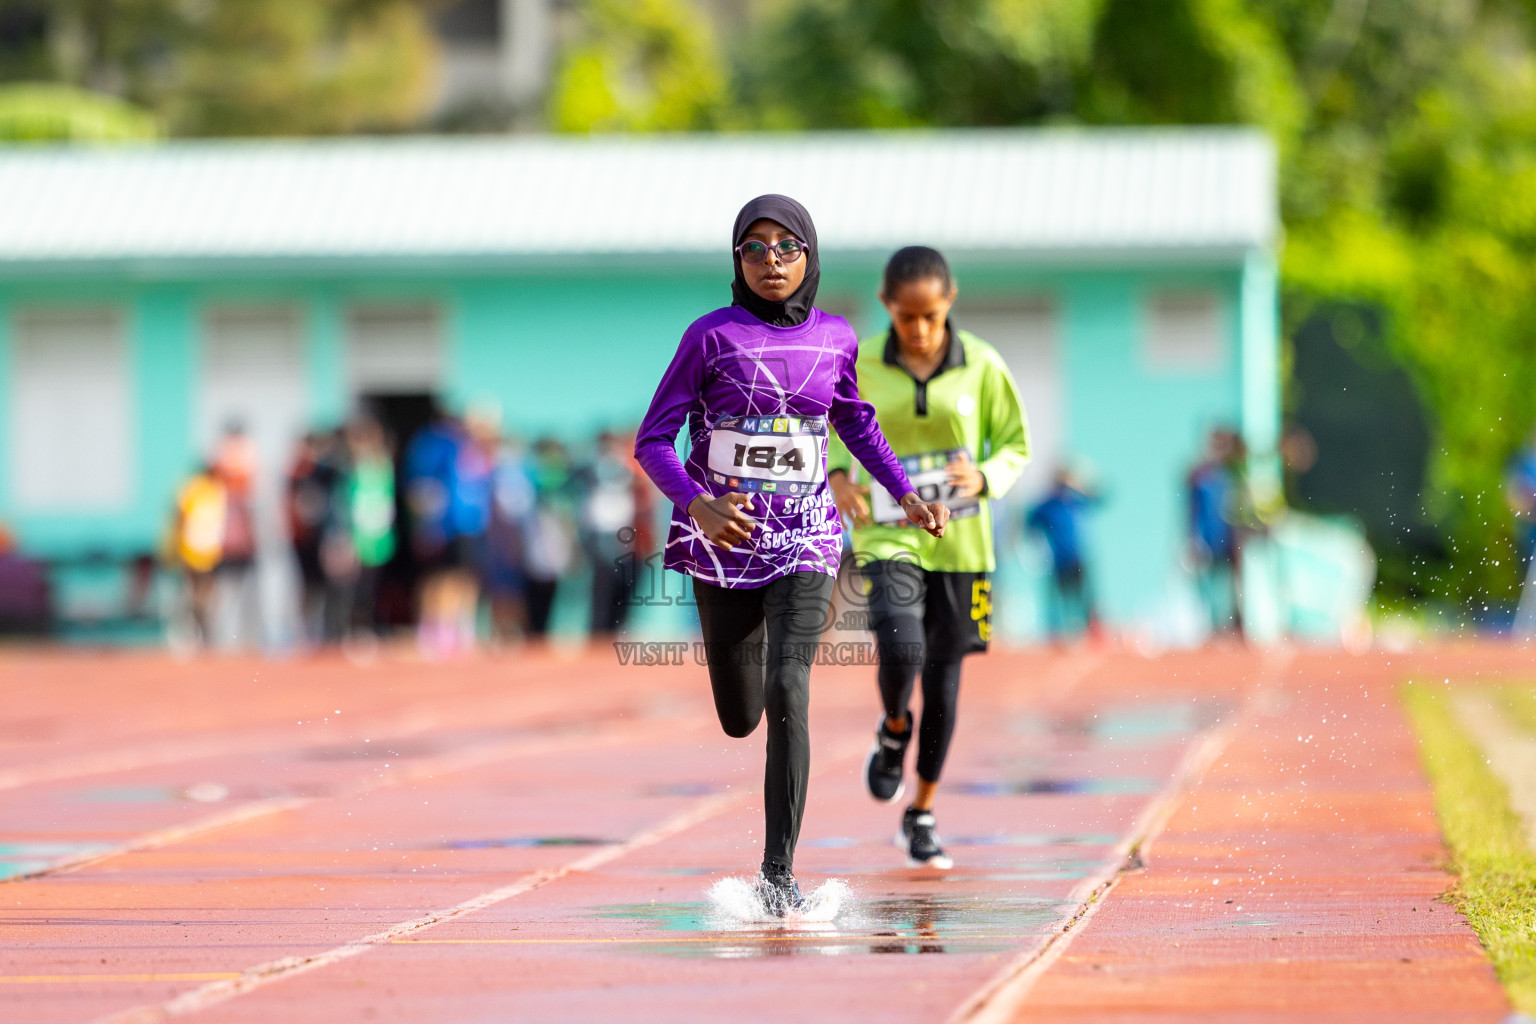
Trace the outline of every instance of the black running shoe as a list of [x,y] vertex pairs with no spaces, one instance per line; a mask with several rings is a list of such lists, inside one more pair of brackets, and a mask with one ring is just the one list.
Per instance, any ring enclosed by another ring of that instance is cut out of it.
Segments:
[[757,884],[759,898],[767,913],[776,917],[782,917],[791,912],[798,912],[804,909],[806,902],[790,870],[770,865],[764,865]]
[[873,743],[866,760],[865,773],[867,787],[870,793],[878,802],[889,803],[898,800],[904,793],[903,769],[905,752],[912,734],[910,719],[907,731],[899,734],[889,731],[885,718],[882,717]]
[[953,867],[953,861],[943,850],[936,838],[936,820],[931,811],[920,811],[908,806],[903,817],[902,831],[908,853],[908,866],[947,869]]

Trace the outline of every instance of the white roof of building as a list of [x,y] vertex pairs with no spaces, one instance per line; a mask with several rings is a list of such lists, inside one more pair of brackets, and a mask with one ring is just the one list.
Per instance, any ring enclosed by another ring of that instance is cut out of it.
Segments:
[[764,192],[783,192],[803,201],[816,219],[824,251],[880,251],[915,242],[971,253],[1104,254],[1190,250],[1234,253],[1272,244],[1277,234],[1276,157],[1269,140],[1250,129],[1008,130],[836,134],[362,139],[358,140],[178,142],[140,147],[0,148],[0,268],[85,261],[459,259],[723,252],[735,213],[747,199]]

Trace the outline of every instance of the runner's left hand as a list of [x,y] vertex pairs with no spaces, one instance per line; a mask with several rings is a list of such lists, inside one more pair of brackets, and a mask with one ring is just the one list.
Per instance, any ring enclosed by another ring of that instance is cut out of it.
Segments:
[[925,502],[914,492],[909,492],[900,499],[900,503],[910,522],[922,527],[935,537],[943,537],[950,514],[949,508],[940,502]]
[[848,474],[842,470],[835,470],[828,474],[828,481],[840,514],[847,519],[855,526],[869,526],[872,522],[868,500],[868,488],[855,483],[849,479]]
[[979,495],[986,489],[986,478],[966,452],[960,452],[947,466],[947,480],[957,495],[963,497],[971,497]]

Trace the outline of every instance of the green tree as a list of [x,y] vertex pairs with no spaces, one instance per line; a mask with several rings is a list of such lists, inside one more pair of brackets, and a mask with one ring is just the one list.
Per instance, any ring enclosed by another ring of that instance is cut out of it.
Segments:
[[1442,593],[1469,604],[1509,598],[1518,579],[1508,558],[1510,525],[1499,485],[1501,470],[1536,414],[1536,187],[1536,3],[1531,0],[1394,0],[946,0],[796,0],[765,14],[736,56],[741,121],[763,127],[964,126],[1060,123],[1125,124],[1252,124],[1267,128],[1280,143],[1282,208],[1287,234],[1283,268],[1285,331],[1295,330],[1314,309],[1364,301],[1384,310],[1388,348],[1412,378],[1436,430],[1423,504],[1453,553],[1434,581]]
[[551,91],[549,117],[552,127],[563,132],[623,131],[676,131],[719,127],[726,115],[726,74],[707,23],[690,0],[585,0],[579,5],[579,29],[562,54]]
[[1292,61],[1273,26],[1255,9],[1237,0],[1107,0],[1095,28],[1091,58],[1081,72],[1079,113],[1088,121],[1118,124],[1252,124],[1268,128],[1287,147],[1304,116]]
[[790,5],[784,12],[770,14],[738,51],[738,89],[754,123],[776,128],[832,128],[1019,124],[1072,115],[1076,106],[1075,86],[1091,55],[1101,0],[820,0]]
[[1470,607],[1512,599],[1520,577],[1510,557],[1510,519],[1502,499],[1501,472],[1514,450],[1529,437],[1536,410],[1536,144],[1536,62],[1530,44],[1531,21],[1525,6],[1444,5],[1421,0],[1367,7],[1343,18],[1334,6],[1293,0],[1292,44],[1311,103],[1309,124],[1284,176],[1287,231],[1284,279],[1292,311],[1337,298],[1372,301],[1387,312],[1388,344],[1412,376],[1436,427],[1424,502],[1428,516],[1444,531],[1451,558],[1437,569],[1439,592]]
[[114,142],[151,140],[161,137],[162,127],[155,117],[122,101],[66,86],[46,84],[0,86],[0,142]]
[[125,98],[160,115],[175,135],[315,134],[408,128],[417,121],[426,99],[436,55],[434,39],[425,21],[424,0],[56,0],[46,3],[0,0],[0,15],[35,27],[21,42],[0,52],[0,79],[47,79]]

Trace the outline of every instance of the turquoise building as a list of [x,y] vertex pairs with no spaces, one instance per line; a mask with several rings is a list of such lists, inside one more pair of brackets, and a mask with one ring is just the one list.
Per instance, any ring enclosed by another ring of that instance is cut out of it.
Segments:
[[686,324],[728,300],[730,222],[744,200],[769,190],[799,197],[818,219],[824,273],[820,304],[870,333],[886,326],[875,295],[884,258],[901,244],[932,244],[950,256],[961,286],[956,321],[995,344],[1013,368],[1025,398],[1036,449],[1034,462],[1001,516],[1003,632],[1021,638],[1037,633],[1040,555],[1020,534],[1022,510],[1063,460],[1086,467],[1105,497],[1091,524],[1092,564],[1105,617],[1131,627],[1161,615],[1184,543],[1182,479],[1212,425],[1238,426],[1254,453],[1274,452],[1279,428],[1276,154],[1264,136],[1239,128],[1132,131],[1045,130],[569,139],[511,138],[176,143],[138,148],[0,149],[0,513],[27,552],[66,559],[91,551],[123,557],[157,546],[178,484],[232,419],[244,422],[260,449],[264,592],[279,594],[287,568],[276,501],[295,437],[367,403],[407,432],[430,394],[455,407],[495,403],[507,429],[529,438],[550,432],[580,444],[599,428],[635,425]]

